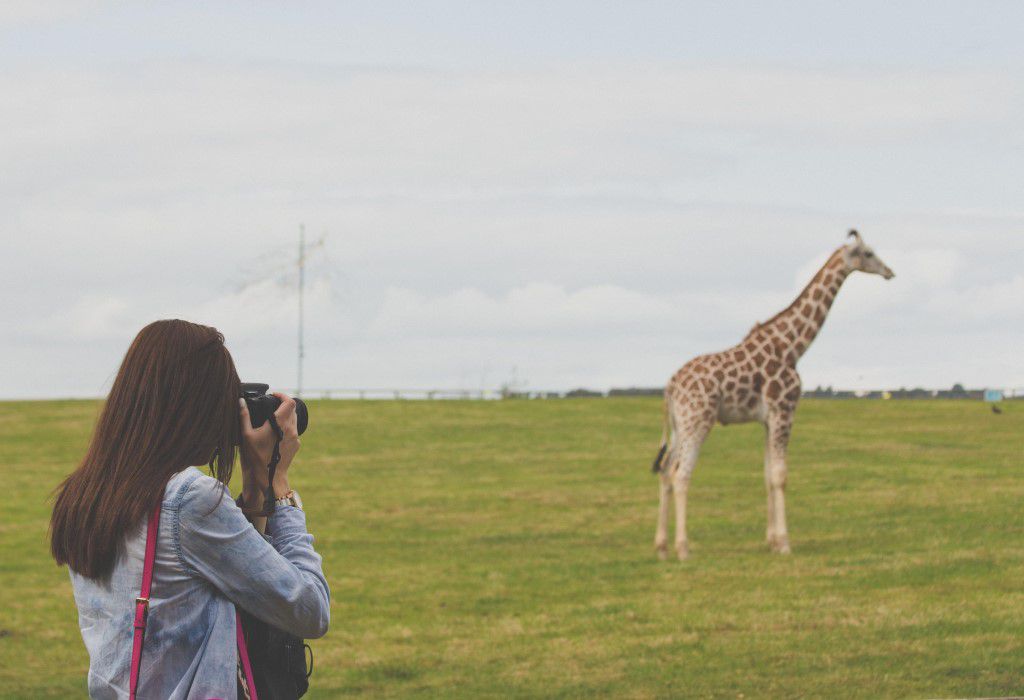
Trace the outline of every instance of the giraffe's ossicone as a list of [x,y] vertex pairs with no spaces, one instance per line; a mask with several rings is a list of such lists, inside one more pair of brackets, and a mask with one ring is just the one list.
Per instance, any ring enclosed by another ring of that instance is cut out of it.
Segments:
[[702,444],[716,421],[724,424],[757,421],[766,426],[765,477],[767,496],[767,542],[774,551],[787,554],[790,550],[785,514],[786,454],[794,412],[802,391],[796,364],[817,335],[843,282],[852,272],[861,271],[891,279],[895,275],[852,229],[849,242],[836,250],[790,306],[765,322],[756,324],[739,344],[727,350],[693,358],[674,374],[664,389],[664,430],[660,449],[652,468],[660,475],[660,504],[655,544],[659,557],[667,556],[667,524],[672,496],[676,507],[675,547],[680,560],[689,556],[686,531],[686,505],[689,482]]

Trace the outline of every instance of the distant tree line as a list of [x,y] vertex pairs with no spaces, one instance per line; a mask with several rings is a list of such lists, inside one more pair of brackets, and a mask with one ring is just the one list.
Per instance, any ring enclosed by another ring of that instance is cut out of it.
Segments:
[[[802,395],[809,398],[830,399],[889,399],[893,400],[910,399],[949,399],[982,400],[985,395],[985,389],[966,389],[962,384],[957,383],[947,390],[933,390],[921,388],[903,388],[887,390],[860,391],[835,389],[831,386],[805,390]],[[653,396],[662,396],[664,389],[657,387],[641,387],[613,388],[605,392],[580,387],[566,392],[502,391],[502,397],[508,399],[530,399],[628,397]],[[1006,400],[1023,400],[1024,395],[1005,395]]]
[[[873,399],[955,399],[982,400],[985,395],[985,389],[966,389],[961,383],[955,383],[951,389],[945,390],[932,390],[921,388],[903,388],[888,390],[877,390],[862,392],[847,390],[835,390],[830,386],[824,388],[820,386],[812,390],[804,390],[803,397],[831,399],[854,399],[858,398]],[[1012,397],[1007,395],[1006,399],[1019,398],[1024,398],[1024,396]]]

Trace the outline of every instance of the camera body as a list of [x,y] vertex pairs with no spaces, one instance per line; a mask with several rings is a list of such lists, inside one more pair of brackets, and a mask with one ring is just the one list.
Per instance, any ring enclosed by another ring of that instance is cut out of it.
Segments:
[[[281,400],[275,396],[267,394],[270,385],[262,383],[241,383],[241,396],[245,401],[249,412],[251,425],[255,429],[263,425],[281,404]],[[305,403],[299,398],[295,398],[298,435],[303,434],[308,426],[308,409]]]

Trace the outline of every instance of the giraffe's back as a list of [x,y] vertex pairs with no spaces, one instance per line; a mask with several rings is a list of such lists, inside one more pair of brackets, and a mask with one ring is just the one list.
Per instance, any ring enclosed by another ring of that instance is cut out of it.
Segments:
[[795,376],[795,372],[774,349],[771,345],[758,343],[756,337],[748,337],[744,342],[725,351],[698,356],[687,363],[674,374],[666,387],[665,396],[676,420],[690,424],[716,421],[726,424],[765,420],[768,405],[779,399]]

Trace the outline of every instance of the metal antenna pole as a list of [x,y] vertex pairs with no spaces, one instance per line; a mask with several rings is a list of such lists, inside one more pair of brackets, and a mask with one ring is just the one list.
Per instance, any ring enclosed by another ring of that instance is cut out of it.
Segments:
[[304,278],[305,256],[305,229],[304,224],[300,224],[300,232],[298,266],[298,348],[298,364],[296,396],[301,396],[303,380],[304,340]]

